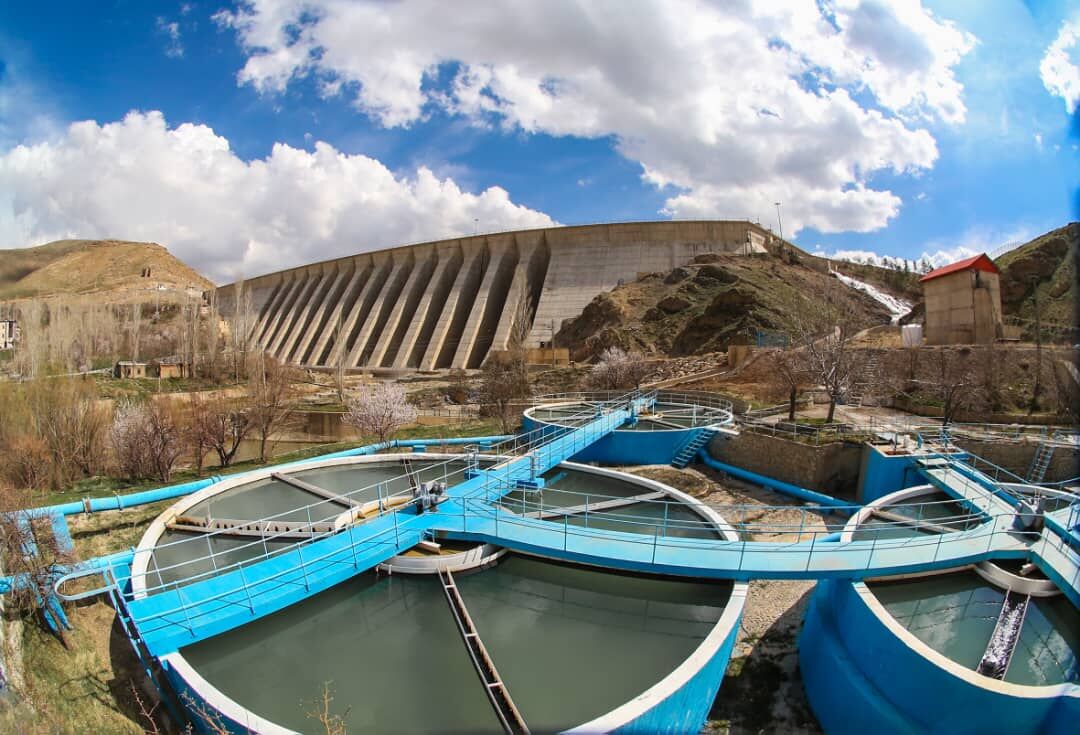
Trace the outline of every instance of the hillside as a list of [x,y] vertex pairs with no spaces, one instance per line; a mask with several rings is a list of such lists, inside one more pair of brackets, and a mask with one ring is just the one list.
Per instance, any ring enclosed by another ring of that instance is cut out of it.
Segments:
[[1080,243],[1080,223],[1075,222],[1049,232],[1001,256],[996,262],[1001,271],[1001,286],[1002,308],[1005,316],[1033,321],[1035,314],[1035,302],[1037,297],[1043,322],[1061,325],[1076,325],[1078,316],[1077,287],[1077,262]]
[[889,322],[889,314],[882,305],[864,293],[844,286],[815,262],[803,263],[801,256],[783,258],[768,254],[754,256],[712,255],[699,258],[699,262],[664,273],[653,273],[597,296],[576,319],[565,322],[556,336],[556,344],[570,346],[575,359],[584,360],[613,345],[676,356],[698,354],[724,349],[734,337],[753,339],[757,331],[779,330],[783,324],[780,315],[794,294],[815,294],[832,288],[841,296],[861,328]]
[[210,282],[177,259],[164,247],[158,244],[108,240],[62,240],[31,248],[0,250],[0,299],[36,298],[60,294],[91,293],[108,294],[111,301],[125,301],[147,297],[147,292],[202,290],[212,286]]

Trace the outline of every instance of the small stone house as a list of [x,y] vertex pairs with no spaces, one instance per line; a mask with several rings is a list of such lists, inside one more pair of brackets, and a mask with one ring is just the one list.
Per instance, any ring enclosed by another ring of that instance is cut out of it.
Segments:
[[147,363],[134,361],[118,361],[114,367],[113,373],[115,378],[124,378],[128,379],[137,378],[143,378],[147,377],[147,371],[148,367]]
[[1003,326],[1000,287],[1000,271],[987,255],[982,254],[931,271],[920,279],[926,308],[925,333],[926,345],[957,344],[989,344],[1003,336]]
[[164,360],[157,362],[151,363],[149,371],[151,377],[155,377],[163,379],[172,379],[188,377],[189,372],[185,363],[179,360],[174,359],[172,360]]

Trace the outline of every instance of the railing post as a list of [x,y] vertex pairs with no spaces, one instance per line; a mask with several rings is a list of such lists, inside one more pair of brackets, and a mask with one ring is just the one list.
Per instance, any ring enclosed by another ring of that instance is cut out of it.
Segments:
[[209,534],[204,537],[206,540],[209,554],[212,564],[214,571],[217,572],[218,570],[214,553],[211,543]]
[[568,514],[563,514],[564,522],[564,551],[567,551],[568,543]]
[[303,545],[297,545],[297,550],[300,561],[300,567],[303,573],[305,589],[310,592],[310,589],[306,567],[306,563],[303,559],[302,553]]
[[246,594],[248,605],[252,615],[255,615],[250,589],[246,581],[243,565],[242,564],[239,568],[242,584]]
[[654,534],[652,552],[651,563],[655,564],[656,553],[658,540],[658,528],[654,525]]
[[180,587],[179,582],[175,582],[174,585],[175,590],[182,609],[184,612],[188,630],[193,638],[196,637],[187,604],[183,599],[183,596]]

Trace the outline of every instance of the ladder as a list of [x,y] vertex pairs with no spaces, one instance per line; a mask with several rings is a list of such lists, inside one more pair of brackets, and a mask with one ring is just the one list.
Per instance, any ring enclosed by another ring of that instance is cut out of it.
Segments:
[[716,434],[715,430],[710,427],[702,427],[694,435],[690,437],[676,453],[671,462],[672,466],[681,469],[685,468],[693,459],[699,450],[707,444]]
[[1040,483],[1044,480],[1046,472],[1052,460],[1056,447],[1055,442],[1059,439],[1058,432],[1054,432],[1051,436],[1043,441],[1039,444],[1033,457],[1027,473],[1026,480],[1033,483]]
[[455,621],[471,660],[480,678],[487,696],[504,731],[512,735],[517,734],[528,735],[529,729],[511,697],[478,633],[449,570],[439,569],[438,576]]

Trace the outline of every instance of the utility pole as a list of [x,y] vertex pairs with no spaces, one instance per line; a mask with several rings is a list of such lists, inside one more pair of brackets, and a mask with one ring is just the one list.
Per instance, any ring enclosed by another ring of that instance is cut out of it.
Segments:
[[783,240],[783,232],[782,227],[781,212],[780,208],[782,203],[778,201],[775,204],[777,211],[779,235],[782,242]]

